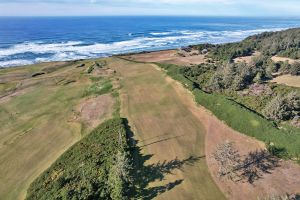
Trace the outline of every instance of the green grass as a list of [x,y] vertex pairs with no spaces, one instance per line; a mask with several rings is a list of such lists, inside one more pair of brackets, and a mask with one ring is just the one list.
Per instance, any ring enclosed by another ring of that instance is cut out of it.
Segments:
[[101,95],[109,93],[112,90],[113,86],[110,80],[100,79],[98,82],[97,79],[93,79],[93,84],[86,89],[83,94],[84,98],[86,96],[96,95]]
[[92,73],[94,69],[94,65],[92,65],[88,67],[87,72],[88,74]]
[[[120,151],[126,153],[128,150],[126,135],[125,120],[118,118],[106,121],[96,128],[88,135],[69,149],[48,169],[38,178],[33,182],[28,190],[27,199],[28,200],[74,199],[111,199],[112,188],[108,183],[108,176],[113,164],[113,159],[117,152]],[[119,135],[119,134],[121,134],[121,141]]]
[[6,93],[6,92],[11,91],[15,89],[16,89],[17,83],[13,82],[11,83],[0,83],[0,95]]
[[114,109],[112,115],[112,116],[116,118],[119,117],[120,117],[120,110],[121,104],[120,99],[120,95],[118,91],[113,91],[112,94],[113,98],[114,96],[115,102]]
[[[2,100],[0,106],[0,180],[0,199],[12,200],[25,198],[26,191],[30,183],[41,173],[46,169],[67,149],[90,131],[78,116],[77,107],[83,100],[83,94],[86,90],[93,82],[89,80],[89,75],[84,72],[85,68],[77,68],[73,65],[56,68],[54,63],[49,63],[23,67],[21,68],[10,68],[6,70],[0,70],[1,78],[6,82],[2,86],[6,89],[10,84],[13,88],[14,83],[20,83],[24,86],[28,85],[30,87],[19,88],[15,96]],[[31,78],[30,75],[36,71],[40,71],[42,67],[55,67],[55,71],[36,78]],[[77,81],[66,84],[72,80]]]
[[281,150],[281,153],[277,156],[292,158],[297,158],[299,161],[300,155],[300,130],[289,126],[285,126],[282,128],[278,128],[275,123],[264,118],[248,109],[229,99],[221,95],[215,94],[210,94],[206,93],[195,87],[195,84],[189,80],[180,73],[180,67],[173,65],[157,64],[161,67],[166,70],[168,75],[170,75],[174,79],[180,81],[183,85],[192,90],[195,96],[196,102],[208,109],[216,116],[221,120],[234,129],[242,133],[255,138],[262,141],[266,143],[272,143],[276,148]]

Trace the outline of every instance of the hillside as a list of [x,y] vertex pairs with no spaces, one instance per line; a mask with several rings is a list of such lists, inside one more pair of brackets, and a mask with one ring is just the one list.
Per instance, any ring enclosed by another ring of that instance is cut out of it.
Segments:
[[0,199],[111,199],[115,200],[124,199],[247,199],[251,200],[277,198],[281,197],[288,199],[298,198],[300,191],[300,181],[298,177],[300,170],[300,89],[297,85],[300,79],[299,54],[300,29],[292,29],[279,32],[265,33],[249,37],[238,43],[217,45],[207,44],[197,45],[177,50],[172,50],[123,55],[96,59],[46,63],[14,68],[0,69],[0,179]]

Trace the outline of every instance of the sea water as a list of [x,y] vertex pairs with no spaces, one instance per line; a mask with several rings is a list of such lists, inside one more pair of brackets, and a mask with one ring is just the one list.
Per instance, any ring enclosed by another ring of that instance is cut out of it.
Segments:
[[268,31],[277,31],[296,27],[300,27],[300,19],[290,18],[250,18],[228,17],[0,17],[0,67],[16,66],[49,61],[58,61],[91,58],[123,53],[158,50],[176,48],[192,44],[207,43],[223,43],[239,41],[251,35]]

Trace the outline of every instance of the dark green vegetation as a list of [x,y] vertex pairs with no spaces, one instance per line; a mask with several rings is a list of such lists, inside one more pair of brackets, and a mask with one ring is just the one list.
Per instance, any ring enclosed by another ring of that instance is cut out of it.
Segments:
[[[274,62],[271,57],[275,55],[286,56],[292,58],[296,58],[300,51],[299,47],[300,43],[300,29],[291,29],[286,31],[266,33],[252,36],[238,43],[232,43],[221,45],[215,45],[205,44],[196,46],[199,50],[208,49],[208,56],[211,62],[191,67],[190,66],[182,68],[182,74],[188,79],[198,85],[199,89],[209,93],[216,93],[224,95],[267,118],[279,122],[293,120],[293,125],[300,126],[299,118],[300,112],[300,89],[286,86],[279,86],[275,84],[266,83],[276,75],[289,74],[296,76],[300,74],[300,63],[296,62]],[[248,62],[234,62],[236,57],[252,55],[255,52],[259,52],[256,56],[252,56]]]
[[297,29],[290,29],[285,31],[277,32],[268,32],[257,35],[251,36],[241,42],[235,43],[231,43],[223,45],[216,45],[204,44],[196,46],[201,50],[206,49],[210,50],[209,51],[209,56],[217,60],[231,60],[241,56],[245,56],[249,55],[255,51],[260,51],[264,55],[270,56],[277,55],[291,58],[296,59],[300,58],[300,28]]
[[[106,64],[106,61],[102,60],[100,61],[96,61],[87,68],[87,73],[89,74],[93,72],[96,67],[98,68],[102,68],[106,66],[107,62]],[[77,67],[82,67],[85,65],[80,65]]]
[[122,199],[122,197],[127,195],[127,182],[129,181],[126,167],[128,167],[128,146],[126,137],[125,120],[117,118],[105,122],[95,129],[88,135],[69,149],[47,170],[37,179],[31,185],[28,191],[27,199],[47,200],[54,199]]
[[111,81],[108,79],[103,78],[91,77],[92,83],[93,81],[92,85],[85,90],[83,96],[100,95],[108,93],[112,90],[113,87]]
[[300,159],[300,132],[298,128],[293,128],[289,126],[286,126],[279,128],[276,123],[272,122],[241,104],[240,104],[220,93],[207,93],[201,89],[201,81],[200,84],[193,79],[186,75],[186,69],[175,65],[165,64],[157,64],[168,72],[166,73],[176,80],[180,81],[183,85],[193,91],[196,99],[196,102],[213,112],[214,115],[234,129],[240,132],[270,144],[271,151],[278,156],[288,158]]

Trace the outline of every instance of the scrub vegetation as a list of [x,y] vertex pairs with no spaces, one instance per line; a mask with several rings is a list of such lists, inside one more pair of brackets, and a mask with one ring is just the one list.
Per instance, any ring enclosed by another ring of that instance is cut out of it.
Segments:
[[28,190],[27,200],[58,199],[124,199],[127,195],[130,180],[129,171],[131,165],[128,152],[129,148],[127,142],[125,125],[123,119],[116,118],[106,121],[96,128],[84,138],[74,145],[68,150],[47,170],[37,179],[33,182]]

